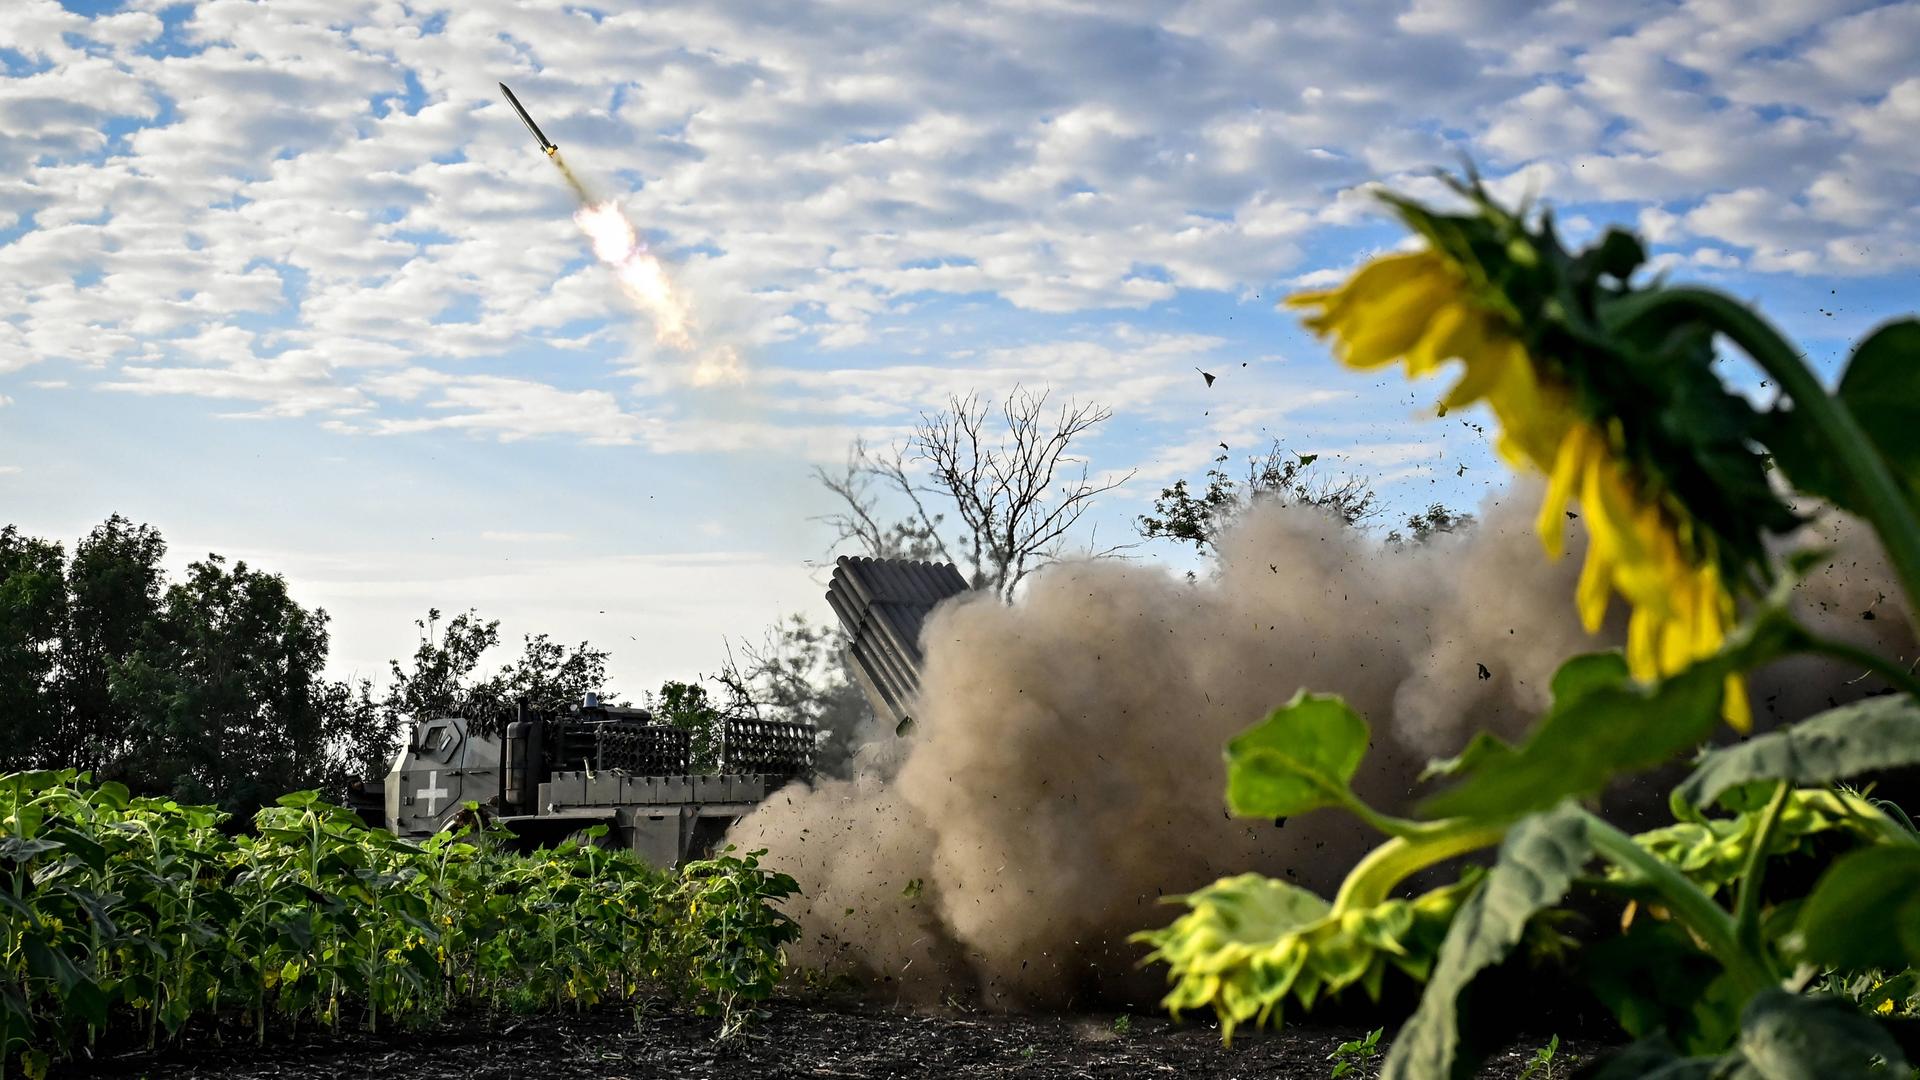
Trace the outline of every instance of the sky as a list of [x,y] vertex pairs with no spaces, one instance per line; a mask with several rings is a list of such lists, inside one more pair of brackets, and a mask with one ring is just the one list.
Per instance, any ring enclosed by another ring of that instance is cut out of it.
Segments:
[[[1344,372],[1274,301],[1403,242],[1371,194],[1377,185],[1432,196],[1435,170],[1472,160],[1504,197],[1544,200],[1576,240],[1616,223],[1640,228],[1663,271],[1758,301],[1831,378],[1851,339],[1914,308],[1920,255],[1920,3],[1429,0],[1275,4],[1048,0],[999,3],[563,3],[546,0],[130,0],[119,2],[0,1],[0,520],[69,543],[115,511],[163,530],[174,568],[214,551],[286,575],[295,596],[332,614],[334,672],[376,676],[413,646],[428,608],[497,617],[508,640],[536,631],[609,649],[614,690],[628,694],[716,669],[726,648],[789,612],[830,619],[821,597],[833,504],[808,473],[841,461],[854,438],[885,446],[953,394],[1032,388],[1114,413],[1082,449],[1095,477],[1126,480],[1089,517],[1103,543],[1126,539],[1161,486],[1277,441],[1374,482],[1393,508],[1470,507],[1508,483],[1471,415],[1431,416],[1442,387]],[[575,227],[576,195],[500,98],[509,83],[593,195],[621,206],[691,312],[686,342],[665,339]],[[1132,558],[1185,559],[1151,544]]]

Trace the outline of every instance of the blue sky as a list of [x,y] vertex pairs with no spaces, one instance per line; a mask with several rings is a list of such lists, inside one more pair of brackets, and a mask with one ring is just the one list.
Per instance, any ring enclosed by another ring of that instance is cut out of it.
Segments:
[[[1400,241],[1370,202],[1371,184],[1427,193],[1431,169],[1471,157],[1504,193],[1547,198],[1574,233],[1637,224],[1667,271],[1757,299],[1831,371],[1849,338],[1914,308],[1920,229],[1920,5],[1839,2],[1547,4],[1486,0],[1339,3],[619,4],[314,0],[88,3],[12,0],[0,39],[0,504],[6,521],[68,542],[113,511],[161,526],[179,563],[214,550],[286,573],[300,597],[333,613],[337,670],[372,674],[412,644],[412,620],[436,605],[611,648],[619,690],[713,669],[726,636],[751,637],[784,611],[826,617],[816,570],[830,540],[809,465],[838,461],[850,439],[894,440],[949,394],[1035,386],[1115,412],[1087,449],[1095,473],[1135,475],[1096,512],[1102,539],[1121,537],[1163,483],[1201,472],[1219,442],[1250,453],[1274,438],[1375,480],[1395,507],[1474,504],[1507,482],[1467,417],[1422,420],[1438,390],[1341,372],[1272,302]],[[496,93],[513,86],[588,184],[623,205],[693,311],[694,347],[663,346],[570,221],[575,199]],[[738,380],[697,379],[697,357],[718,348],[741,358]]]

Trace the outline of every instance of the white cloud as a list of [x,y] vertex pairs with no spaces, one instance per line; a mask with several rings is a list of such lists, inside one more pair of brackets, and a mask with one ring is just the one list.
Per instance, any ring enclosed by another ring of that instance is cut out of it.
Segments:
[[1559,85],[1545,84],[1497,105],[1491,110],[1494,120],[1479,140],[1503,161],[1523,162],[1543,157],[1563,155],[1588,149],[1596,143],[1606,122],[1574,93]]
[[[1745,12],[1726,0],[1614,5],[1417,0],[1387,11],[1325,3],[1276,15],[1256,4],[1114,9],[1050,5],[1013,20],[944,4],[894,11],[661,4],[599,18],[554,2],[199,4],[160,51],[161,22],[145,9],[87,20],[47,0],[21,0],[9,14],[12,43],[34,66],[0,86],[0,218],[26,231],[0,248],[0,374],[46,363],[98,368],[101,389],[238,402],[226,415],[309,417],[345,433],[459,431],[486,438],[557,437],[676,448],[818,444],[849,423],[898,422],[974,377],[994,384],[1024,348],[1053,350],[1045,374],[1149,401],[1170,377],[1148,364],[1090,377],[1070,333],[1048,329],[1049,345],[994,343],[985,372],[954,362],[925,307],[989,300],[1047,317],[1102,311],[1161,313],[1194,289],[1238,296],[1325,282],[1350,261],[1337,230],[1372,219],[1371,182],[1431,192],[1419,173],[1460,153],[1519,170],[1492,178],[1497,191],[1633,203],[1656,242],[1706,250],[1694,264],[1765,272],[1877,274],[1920,263],[1920,82],[1902,61],[1920,6],[1831,0]],[[623,202],[691,296],[703,345],[684,356],[650,345],[603,269],[584,262],[567,189],[478,71],[503,72],[592,185]],[[747,396],[787,393],[782,409],[728,419],[711,437],[677,437],[680,410],[648,397],[691,392],[702,356],[737,355]],[[892,349],[907,337],[943,374],[895,364],[882,389],[854,387],[834,357]]]

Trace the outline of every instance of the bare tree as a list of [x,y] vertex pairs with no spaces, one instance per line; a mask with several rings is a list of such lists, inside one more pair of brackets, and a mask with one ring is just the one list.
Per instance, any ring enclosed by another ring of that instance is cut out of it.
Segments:
[[[852,542],[874,557],[938,558],[961,566],[974,584],[1008,598],[1027,574],[1057,557],[1097,496],[1123,484],[1133,473],[1110,479],[1095,479],[1086,460],[1071,453],[1074,442],[1111,417],[1109,408],[1071,402],[1049,409],[1048,394],[1016,387],[997,405],[978,392],[949,398],[946,409],[923,414],[907,444],[878,452],[856,441],[841,472],[815,469],[815,478],[842,501],[844,509],[822,519],[837,530],[835,546]],[[911,511],[904,520],[888,521],[880,511],[883,495],[902,497]],[[949,540],[947,521],[955,521]]]
[[[846,463],[835,473],[817,465],[812,469],[815,479],[844,503],[843,510],[817,518],[836,530],[835,548],[852,541],[869,557],[955,562],[938,530],[945,516],[928,512],[921,490],[909,477],[904,451],[897,445],[878,452],[857,438],[849,449]],[[874,487],[906,496],[912,513],[903,520],[883,521],[880,506],[883,496]]]

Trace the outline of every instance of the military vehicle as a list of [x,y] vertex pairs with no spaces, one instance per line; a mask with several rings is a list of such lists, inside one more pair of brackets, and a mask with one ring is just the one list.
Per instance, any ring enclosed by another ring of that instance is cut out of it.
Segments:
[[[592,695],[564,712],[542,713],[524,708],[496,735],[464,717],[418,719],[384,782],[384,804],[369,790],[357,801],[398,836],[425,837],[447,827],[474,802],[481,815],[504,825],[529,845],[554,842],[598,824],[608,826],[603,842],[632,850],[656,866],[671,866],[706,853],[731,824],[787,782],[811,777],[817,733],[811,724],[735,717],[722,721],[712,771],[694,771],[692,733],[658,722],[646,709],[605,705]],[[836,564],[826,598],[847,631],[856,673],[878,716],[903,734],[909,727],[922,659],[919,638],[924,620],[937,604],[968,589],[964,578],[949,564],[843,557]]]

